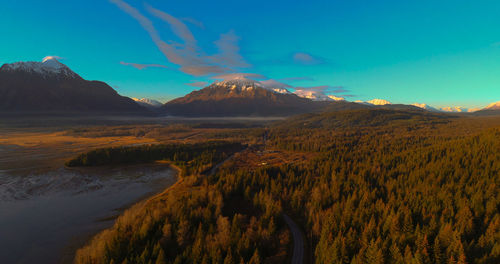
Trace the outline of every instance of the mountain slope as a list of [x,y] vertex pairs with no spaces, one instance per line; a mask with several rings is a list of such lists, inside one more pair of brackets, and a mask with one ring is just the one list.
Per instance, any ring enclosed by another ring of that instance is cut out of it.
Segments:
[[213,116],[217,117],[228,116],[286,116],[301,113],[313,112],[335,103],[336,102],[319,102],[300,97],[294,94],[276,92],[271,89],[262,87],[258,82],[248,79],[241,78],[231,80],[213,83],[213,84],[200,90],[194,91],[183,97],[175,99],[167,103],[163,106],[163,110],[169,115],[180,116]]
[[426,110],[435,112],[439,111],[439,110],[427,104],[423,103],[414,103],[410,105]]
[[132,98],[136,103],[150,110],[150,111],[157,112],[159,111],[163,104],[160,102],[156,100],[147,98],[140,98],[142,99],[136,98]]
[[484,110],[500,110],[500,101],[496,102],[495,102],[488,105]]
[[498,101],[490,104],[484,108],[478,111],[476,111],[475,110],[474,115],[500,115],[500,101]]
[[4,64],[0,69],[0,111],[7,112],[49,112],[54,113],[61,112],[65,113],[70,112],[93,112],[136,113],[145,113],[149,111],[137,104],[131,99],[120,95],[106,83],[98,81],[89,81],[85,80],[75,73],[65,65],[61,63],[54,58],[48,57],[42,62],[18,62],[10,64]]
[[392,125],[397,125],[434,124],[446,122],[449,117],[445,115],[437,113],[433,113],[416,108],[403,109],[379,107],[373,107],[364,109],[348,110],[327,111],[319,113],[312,113],[294,116],[276,125],[279,127],[285,128],[308,128],[306,129],[317,128],[329,129],[346,128],[351,129],[357,127],[368,127]]

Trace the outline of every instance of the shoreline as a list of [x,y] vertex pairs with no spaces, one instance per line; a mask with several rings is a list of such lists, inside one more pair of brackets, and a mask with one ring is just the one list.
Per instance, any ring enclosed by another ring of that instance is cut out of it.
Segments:
[[[73,263],[76,251],[90,242],[92,238],[101,232],[113,226],[117,218],[130,208],[134,206],[145,202],[168,189],[179,181],[179,168],[163,163],[145,163],[126,166],[119,166],[96,168],[64,168],[49,175],[35,175],[39,178],[62,179],[52,184],[57,187],[62,186],[76,187],[78,189],[43,189],[39,195],[35,193],[30,199],[10,200],[0,203],[0,210],[3,214],[0,223],[0,233],[15,239],[10,240],[0,239],[0,255],[3,260],[9,263]],[[97,190],[92,186],[100,186]],[[42,182],[44,187],[49,185]]]
[[[79,249],[88,245],[92,240],[96,236],[102,232],[110,228],[115,224],[117,219],[121,216],[128,210],[132,208],[140,205],[144,206],[155,199],[165,194],[180,184],[183,180],[182,169],[168,161],[160,161],[162,160],[151,163],[143,164],[139,164],[125,165],[126,167],[131,166],[135,167],[138,166],[143,166],[148,164],[153,165],[167,165],[169,169],[175,172],[174,174],[175,182],[164,189],[150,194],[145,195],[136,201],[131,203],[126,206],[121,208],[117,208],[118,212],[112,216],[106,219],[96,219],[95,223],[104,223],[109,222],[107,226],[94,232],[84,234],[80,237],[85,241],[76,245],[76,243],[71,243],[65,247],[71,247],[64,250],[69,250],[68,254],[63,253],[61,255],[62,259],[61,263],[73,263],[76,253]],[[83,168],[83,170],[93,167],[76,167],[71,169],[79,170]],[[109,169],[114,169],[121,166],[105,166]],[[68,257],[68,259],[65,258],[66,254]],[[92,168],[98,168],[97,166]],[[82,237],[86,237],[84,240]]]

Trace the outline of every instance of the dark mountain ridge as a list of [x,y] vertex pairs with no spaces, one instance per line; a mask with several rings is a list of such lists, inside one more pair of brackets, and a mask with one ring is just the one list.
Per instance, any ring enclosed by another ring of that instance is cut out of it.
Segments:
[[0,69],[0,112],[36,112],[59,113],[80,112],[97,113],[101,112],[106,113],[148,113],[148,110],[134,102],[132,99],[119,95],[115,90],[105,83],[100,81],[89,81],[85,80],[66,66],[55,59],[47,59],[42,62],[20,62],[9,64],[4,64]]

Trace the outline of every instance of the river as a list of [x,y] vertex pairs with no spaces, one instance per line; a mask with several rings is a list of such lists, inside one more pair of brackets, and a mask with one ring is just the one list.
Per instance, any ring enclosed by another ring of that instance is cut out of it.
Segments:
[[162,191],[176,181],[176,172],[167,166],[159,164],[135,165],[111,168],[93,168],[76,170],[63,168],[53,171],[16,177],[0,170],[0,263],[40,263],[71,263],[76,249],[85,244],[94,234],[112,225],[116,216],[136,202]]

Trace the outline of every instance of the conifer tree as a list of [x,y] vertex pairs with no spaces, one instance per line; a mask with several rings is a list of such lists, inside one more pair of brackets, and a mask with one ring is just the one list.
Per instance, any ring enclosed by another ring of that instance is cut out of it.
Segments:
[[251,264],[260,264],[261,262],[260,256],[258,250],[259,249],[256,249],[253,255],[248,263]]

